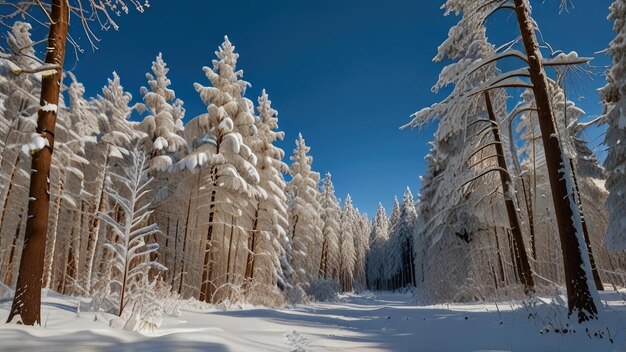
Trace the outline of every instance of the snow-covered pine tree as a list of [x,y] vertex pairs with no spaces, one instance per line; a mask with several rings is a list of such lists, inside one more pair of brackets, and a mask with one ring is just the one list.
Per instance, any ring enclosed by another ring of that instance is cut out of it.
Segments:
[[132,109],[129,105],[132,99],[132,95],[124,90],[119,75],[113,71],[113,77],[107,80],[107,84],[102,89],[102,95],[98,95],[93,103],[98,113],[98,128],[97,143],[92,147],[87,149],[87,153],[93,156],[90,160],[90,167],[85,170],[86,179],[94,180],[93,184],[85,185],[91,196],[88,209],[88,234],[86,238],[86,254],[82,260],[81,268],[82,286],[89,294],[92,288],[92,280],[95,269],[94,264],[97,258],[101,257],[101,250],[104,239],[101,235],[101,221],[97,213],[107,210],[108,198],[106,190],[112,158],[115,160],[122,159],[129,154],[128,149],[137,135],[136,131],[128,120],[130,116]]
[[288,226],[287,201],[285,190],[286,185],[283,174],[288,171],[288,167],[282,160],[284,156],[284,151],[273,144],[284,138],[284,132],[278,130],[278,112],[271,107],[271,102],[267,93],[264,89],[258,100],[258,117],[256,124],[258,133],[252,144],[252,149],[257,157],[257,168],[260,179],[259,186],[264,194],[259,194],[256,201],[252,227],[247,246],[248,250],[245,277],[255,284],[261,284],[271,287],[277,284],[282,287],[286,286],[285,278],[281,268],[286,262],[285,244],[289,241],[287,236]]
[[400,217],[400,204],[398,200],[397,196],[394,196],[394,202],[393,204],[391,216],[390,215],[389,222],[388,233],[390,233],[398,222]]
[[141,87],[144,103],[142,109],[147,109],[149,113],[138,127],[148,135],[149,148],[151,156],[150,167],[152,171],[165,171],[171,167],[177,158],[176,154],[186,149],[186,141],[181,134],[184,128],[182,121],[185,111],[182,100],[176,98],[174,90],[170,89],[171,81],[167,76],[169,69],[160,52],[153,63],[151,69],[152,73],[145,73],[148,80],[148,87]]
[[417,219],[417,213],[413,199],[413,196],[408,186],[403,195],[403,201],[401,206],[399,219],[389,236],[389,241],[388,264],[387,268],[394,283],[392,288],[396,289],[402,287],[415,285],[415,277],[414,273],[415,263],[413,251],[415,246],[414,241],[414,236]]
[[[146,237],[160,233],[158,226],[154,223],[148,224],[146,223],[152,211],[150,203],[146,201],[149,195],[149,186],[153,179],[148,176],[149,167],[146,153],[135,148],[129,152],[128,160],[122,163],[117,169],[108,173],[112,180],[112,186],[107,189],[107,193],[117,206],[108,211],[99,213],[100,219],[112,229],[113,233],[104,245],[105,249],[114,254],[110,262],[112,272],[104,274],[110,275],[105,286],[116,284],[118,292],[116,308],[118,316],[122,316],[129,300],[145,282],[145,278],[151,269],[162,271],[168,269],[158,263],[150,260],[150,253],[158,251],[159,245],[155,243],[146,243]],[[118,206],[122,211],[122,217],[118,220],[115,213]],[[111,297],[99,297],[99,299],[111,299]],[[110,292],[106,288],[103,292]]]
[[608,84],[601,91],[603,100],[608,111],[603,120],[608,127],[604,142],[607,147],[607,156],[604,163],[607,174],[606,188],[609,192],[606,204],[609,221],[606,234],[605,243],[611,250],[626,250],[626,244],[626,193],[626,142],[626,97],[624,93],[626,89],[626,81],[623,76],[626,69],[626,14],[626,3],[622,0],[615,0],[611,5],[609,19],[614,21],[615,38],[609,45],[608,51],[612,57],[613,64],[607,75]]
[[[208,209],[207,216],[202,219],[206,228],[203,253],[203,267],[199,299],[208,302],[213,300],[217,288],[226,287],[225,291],[229,291],[236,276],[233,272],[236,254],[232,246],[241,242],[233,239],[243,237],[240,232],[246,230],[235,221],[245,221],[241,217],[245,214],[249,222],[249,214],[243,212],[258,193],[259,176],[255,166],[257,158],[243,140],[255,132],[253,109],[250,101],[244,98],[245,90],[250,84],[243,80],[243,70],[235,70],[239,55],[226,36],[225,41],[215,53],[218,59],[213,60],[213,68],[205,67],[203,69],[212,86],[205,87],[197,83],[193,85],[207,107],[207,112],[191,120],[186,127],[187,138],[193,140],[193,150],[178,163],[177,168],[185,168],[196,172],[198,168],[203,173],[204,183],[204,204]],[[245,276],[243,272],[237,278]],[[206,173],[201,169],[209,169]]]
[[299,134],[293,154],[291,158],[292,162],[289,172],[292,178],[287,185],[286,191],[289,196],[288,212],[289,216],[289,235],[291,242],[291,251],[289,255],[294,272],[290,280],[293,285],[306,283],[318,275],[319,271],[320,245],[322,241],[322,222],[319,212],[320,206],[318,184],[320,180],[320,174],[311,170],[313,158],[307,154],[310,150],[301,134]]
[[361,214],[358,208],[354,208],[355,228],[354,236],[355,258],[355,263],[353,287],[358,290],[366,289],[367,285],[366,270],[366,260],[370,245],[369,240],[371,232],[371,228],[372,224],[366,214]]
[[340,255],[338,272],[341,289],[345,292],[352,291],[353,287],[355,269],[356,255],[356,250],[354,244],[354,236],[355,224],[354,211],[350,195],[348,194],[345,200],[343,209],[342,209],[340,222],[339,251]]
[[319,270],[319,276],[324,279],[337,278],[337,273],[339,258],[339,240],[341,213],[341,208],[335,195],[334,188],[332,181],[331,175],[328,171],[325,176],[323,187],[320,197],[320,204],[322,209],[321,218],[323,224],[322,229],[322,239],[321,256]]
[[385,270],[385,262],[389,259],[386,255],[386,248],[389,232],[389,223],[384,206],[380,202],[372,225],[370,249],[367,256],[367,268],[368,288],[375,290],[382,290],[386,288],[386,283],[388,276]]

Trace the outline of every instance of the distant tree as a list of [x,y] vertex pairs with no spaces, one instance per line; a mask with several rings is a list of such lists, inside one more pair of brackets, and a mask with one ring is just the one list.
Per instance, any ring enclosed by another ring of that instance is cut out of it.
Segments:
[[367,216],[367,214],[361,214],[358,208],[354,208],[355,227],[354,238],[355,256],[354,283],[353,285],[355,289],[360,290],[365,289],[367,286],[366,260],[369,249],[369,239],[371,231],[371,222]]
[[344,292],[352,291],[353,287],[355,269],[356,255],[356,250],[354,244],[354,228],[355,224],[354,211],[350,195],[347,195],[341,214],[340,225],[339,248],[340,246],[339,272],[339,276],[341,288]]
[[332,179],[330,173],[326,173],[322,192],[320,195],[320,203],[322,210],[321,215],[321,219],[323,223],[322,230],[322,238],[321,257],[319,270],[320,278],[328,279],[336,275],[339,258],[339,241],[341,208],[335,195]]
[[389,221],[389,225],[388,232],[390,233],[398,222],[400,218],[400,204],[398,200],[397,196],[395,196],[391,215]]
[[394,288],[404,287],[408,285],[415,285],[415,276],[414,271],[415,261],[413,252],[414,246],[414,235],[417,218],[417,214],[412,194],[408,186],[403,195],[403,199],[398,222],[389,236],[388,257],[387,271],[392,275],[395,282]]
[[389,232],[389,223],[384,206],[380,202],[372,225],[370,250],[367,257],[368,287],[372,289],[379,290],[386,288],[385,282],[388,277],[387,273],[385,270],[385,262],[389,259],[385,254],[385,249],[387,244]]

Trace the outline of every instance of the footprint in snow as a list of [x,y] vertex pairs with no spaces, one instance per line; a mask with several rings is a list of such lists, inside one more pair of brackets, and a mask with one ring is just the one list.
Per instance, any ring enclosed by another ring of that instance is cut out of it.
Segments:
[[288,345],[292,346],[291,352],[306,352],[305,346],[307,345],[309,341],[304,337],[297,332],[298,331],[293,330],[285,335],[286,340]]

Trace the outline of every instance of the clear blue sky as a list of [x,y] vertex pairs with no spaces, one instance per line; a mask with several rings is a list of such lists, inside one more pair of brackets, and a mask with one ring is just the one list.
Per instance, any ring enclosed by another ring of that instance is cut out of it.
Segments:
[[[267,89],[274,106],[279,112],[279,125],[286,133],[286,141],[280,145],[290,156],[298,131],[303,134],[312,151],[314,169],[322,173],[332,172],[338,196],[342,198],[349,192],[359,208],[373,216],[379,200],[389,209],[395,195],[400,196],[407,185],[416,193],[420,187],[419,176],[425,172],[424,160],[435,126],[428,126],[419,131],[401,131],[397,128],[410,119],[410,114],[443,98],[431,93],[430,88],[436,80],[442,65],[430,61],[456,18],[452,16],[444,18],[440,9],[441,1],[391,0],[382,2],[365,0],[239,1],[167,1],[151,0],[152,6],[143,14],[132,14],[119,20],[121,31],[100,33],[101,43],[97,52],[86,51],[77,63],[68,55],[68,67],[76,64],[75,73],[86,86],[88,95],[96,95],[112,71],[118,72],[126,89],[140,100],[139,87],[146,84],[145,75],[158,52],[162,52],[171,69],[169,76],[178,97],[184,100],[188,119],[206,111],[192,86],[193,81],[208,85],[201,68],[211,64],[216,49],[227,33],[240,55],[239,66],[252,86],[246,96],[254,101],[263,87]],[[559,15],[559,0],[531,1],[544,37],[552,46],[566,51],[575,50],[582,56],[596,56],[595,66],[606,66],[610,61],[606,56],[594,53],[604,49],[613,35],[610,22],[606,21],[610,0],[573,0],[574,9]],[[573,77],[570,98],[586,96],[577,103],[593,117],[602,112],[595,89],[605,84],[602,76],[593,79]],[[516,22],[506,14],[493,21],[489,34],[494,43],[503,43],[517,36]],[[595,130],[588,134],[594,146],[601,142]],[[601,74],[605,69],[600,67],[595,70]]]

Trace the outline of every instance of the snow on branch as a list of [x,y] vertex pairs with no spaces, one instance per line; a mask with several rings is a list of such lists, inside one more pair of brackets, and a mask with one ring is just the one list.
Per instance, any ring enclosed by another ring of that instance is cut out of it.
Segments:
[[584,64],[588,63],[594,58],[590,57],[579,57],[577,52],[573,51],[567,54],[561,52],[553,58],[545,59],[542,62],[543,66],[564,66]]

